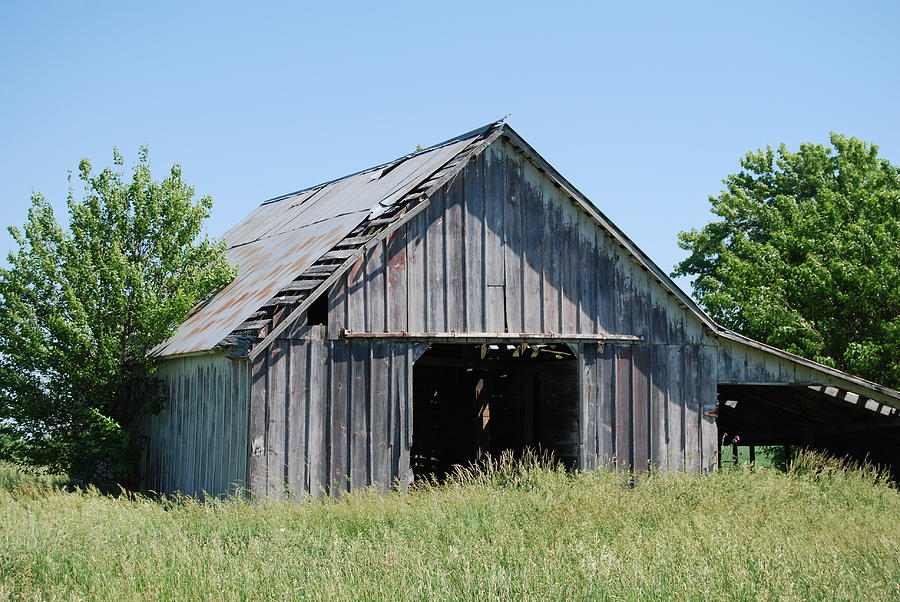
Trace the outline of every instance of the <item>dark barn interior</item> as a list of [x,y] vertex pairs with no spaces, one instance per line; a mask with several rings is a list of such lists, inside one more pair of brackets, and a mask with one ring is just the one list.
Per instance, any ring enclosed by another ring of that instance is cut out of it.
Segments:
[[578,455],[578,374],[576,357],[566,345],[502,344],[434,344],[426,351],[414,366],[414,417],[411,465],[416,479],[442,479],[457,465],[467,465],[490,457],[499,458],[505,451],[519,457],[526,450],[550,454],[569,468],[574,468]]
[[796,385],[768,385],[722,384],[718,386],[719,401],[717,422],[719,431],[720,444],[729,445],[739,436],[739,445],[753,448],[759,446],[787,446],[815,449],[831,455],[847,457],[854,461],[867,461],[881,466],[890,471],[896,480],[900,459],[900,419],[895,408],[835,387]]

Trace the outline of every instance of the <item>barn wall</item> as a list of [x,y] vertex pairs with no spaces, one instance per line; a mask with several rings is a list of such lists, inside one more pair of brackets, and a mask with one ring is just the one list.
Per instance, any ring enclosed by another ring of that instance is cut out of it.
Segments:
[[716,430],[713,413],[716,403],[717,339],[706,336],[702,324],[584,212],[510,144],[500,140],[470,162],[458,178],[431,197],[431,206],[358,261],[330,291],[328,338],[338,340],[343,327],[355,331],[593,333],[639,335],[644,341],[634,345],[582,345],[579,355],[582,366],[582,465],[589,468],[599,462],[642,468],[648,465],[701,471],[715,463]]
[[753,384],[766,385],[789,384],[845,385],[846,381],[834,378],[820,371],[735,341],[722,339],[719,348],[719,381],[724,384]]
[[158,375],[167,382],[168,396],[163,411],[147,419],[144,430],[146,437],[143,454],[144,489],[160,493],[176,493],[198,496],[205,494],[219,496],[246,488],[247,464],[247,427],[249,392],[249,362],[228,359],[223,353],[170,359],[162,364]]
[[696,472],[709,470],[715,463],[717,430],[712,412],[716,409],[716,351],[714,347],[699,345],[647,345],[581,344],[579,354],[582,373],[582,466],[588,470],[604,464],[639,470],[649,467]]
[[276,342],[252,363],[250,423],[250,489],[253,494],[277,499],[290,495],[336,493],[376,484],[384,490],[406,473],[409,465],[413,346],[402,343],[347,342],[326,340],[323,326],[305,327],[305,317],[298,321],[302,326]]
[[341,327],[357,331],[406,331],[606,333],[638,335],[653,343],[700,343],[704,337],[701,323],[547,177],[502,139],[471,160],[458,178],[432,196],[430,207],[361,259],[330,291],[329,338],[338,338]]

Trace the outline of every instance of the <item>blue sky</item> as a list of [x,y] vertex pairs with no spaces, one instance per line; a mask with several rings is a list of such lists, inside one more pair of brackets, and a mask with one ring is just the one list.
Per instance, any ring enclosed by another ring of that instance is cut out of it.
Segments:
[[[218,236],[262,200],[385,161],[511,114],[509,123],[668,272],[685,253],[676,247],[676,232],[705,224],[709,218],[707,195],[716,194],[745,151],[779,143],[825,142],[832,130],[879,144],[882,156],[900,165],[900,3],[896,2],[490,3],[371,3],[365,9],[350,3],[237,3],[7,2],[0,7],[0,225],[22,225],[33,189],[64,207],[67,171],[88,155],[96,167],[108,165],[115,145],[132,161],[140,144],[148,143],[157,176],[177,160],[198,192],[216,200],[208,231]],[[4,258],[14,244],[5,231],[0,236],[0,253]]]

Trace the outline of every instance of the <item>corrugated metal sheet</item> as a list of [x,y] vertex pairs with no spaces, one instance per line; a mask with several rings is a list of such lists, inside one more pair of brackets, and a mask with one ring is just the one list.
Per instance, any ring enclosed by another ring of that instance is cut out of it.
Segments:
[[211,349],[279,291],[345,237],[370,214],[396,202],[468,146],[482,131],[475,131],[469,137],[455,140],[400,159],[390,164],[264,203],[225,234],[228,262],[238,266],[238,277],[189,317],[168,340],[156,347],[151,353],[158,356],[181,354]]

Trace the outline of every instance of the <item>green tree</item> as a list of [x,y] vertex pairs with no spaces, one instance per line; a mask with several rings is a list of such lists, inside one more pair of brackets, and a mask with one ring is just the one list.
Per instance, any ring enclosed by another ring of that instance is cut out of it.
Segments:
[[8,255],[9,268],[0,268],[0,424],[5,432],[21,442],[29,461],[96,483],[128,483],[134,478],[135,428],[148,411],[158,411],[163,391],[154,374],[157,364],[146,352],[169,335],[192,307],[235,276],[225,257],[223,244],[210,241],[201,230],[212,204],[210,196],[194,199],[194,190],[183,181],[181,167],[175,164],[162,182],[152,181],[147,147],[142,147],[129,179],[124,172],[122,156],[114,149],[114,166],[94,174],[87,158],[81,161],[77,174],[84,191],[77,197],[71,185],[68,200],[68,229],[61,226],[46,198],[34,193],[24,228],[8,228],[20,248]]
[[703,307],[721,324],[756,339],[895,388],[900,388],[900,169],[878,156],[876,145],[832,133],[831,147],[804,143],[796,153],[781,145],[776,154],[771,148],[747,153],[741,162],[742,171],[724,179],[725,190],[710,200],[716,219],[699,230],[679,233],[679,245],[691,255],[676,266],[673,276],[692,276],[693,293]]

